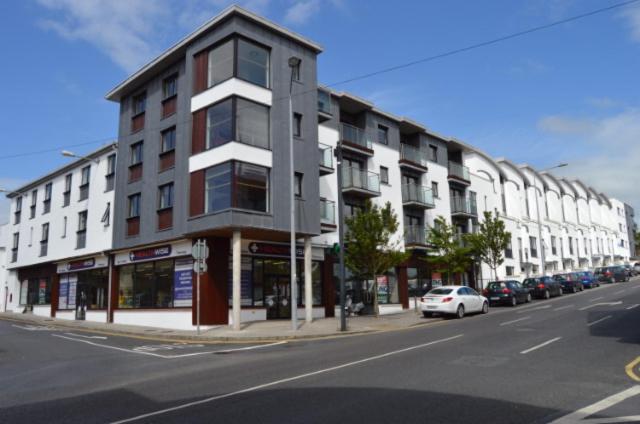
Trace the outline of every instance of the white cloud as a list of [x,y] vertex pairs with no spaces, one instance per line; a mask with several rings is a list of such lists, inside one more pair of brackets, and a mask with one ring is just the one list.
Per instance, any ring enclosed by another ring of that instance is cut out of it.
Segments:
[[587,99],[587,103],[592,106],[597,108],[606,109],[614,108],[621,105],[621,102],[615,100],[608,97],[592,97]]
[[594,124],[591,120],[553,115],[542,118],[538,122],[538,128],[543,131],[548,133],[578,135],[583,134],[587,134],[593,131]]
[[300,25],[305,23],[315,14],[320,11],[321,7],[321,0],[304,0],[295,2],[286,12],[284,20],[288,23]]
[[631,37],[635,42],[640,42],[640,6],[636,5],[631,6],[627,6],[621,14],[621,16],[627,20],[627,24],[631,32]]

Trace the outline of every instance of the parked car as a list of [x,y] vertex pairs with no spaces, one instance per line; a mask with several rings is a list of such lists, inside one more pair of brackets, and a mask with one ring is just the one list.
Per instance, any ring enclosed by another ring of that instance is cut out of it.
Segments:
[[640,263],[636,263],[633,268],[636,273],[636,275],[640,275]]
[[583,291],[584,287],[581,280],[573,273],[565,273],[561,274],[556,274],[553,276],[554,280],[559,281],[562,286],[564,292],[568,292],[575,293],[579,291]]
[[584,271],[580,272],[575,272],[577,278],[582,281],[583,286],[586,288],[590,288],[599,287],[600,285],[598,280],[594,273],[590,271]]
[[482,294],[489,299],[489,305],[500,304],[515,306],[519,303],[526,303],[532,301],[532,295],[529,288],[525,288],[520,282],[513,280],[509,280],[507,281],[497,281],[488,283],[487,287]]
[[628,264],[627,265],[623,265],[624,268],[627,273],[628,277],[630,278],[634,276],[634,270],[632,266]]
[[436,313],[452,315],[458,318],[463,318],[465,314],[475,312],[488,313],[489,309],[489,303],[488,299],[482,296],[473,289],[465,286],[443,286],[431,290],[421,298],[421,307],[424,317],[429,317]]
[[533,297],[547,299],[551,297],[560,296],[564,293],[560,282],[548,276],[540,277],[528,278],[523,281],[523,286],[529,290]]
[[611,283],[618,282],[624,282],[629,280],[626,270],[621,266],[609,266],[607,267],[602,267],[596,268],[595,274],[598,278],[598,281],[603,282]]

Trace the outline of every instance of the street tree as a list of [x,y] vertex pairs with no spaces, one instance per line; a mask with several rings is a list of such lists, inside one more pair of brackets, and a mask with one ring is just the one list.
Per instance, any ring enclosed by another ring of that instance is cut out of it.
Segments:
[[449,225],[443,217],[440,216],[435,219],[433,228],[430,230],[427,243],[430,247],[430,251],[426,259],[434,268],[438,272],[447,274],[447,284],[451,284],[451,279],[454,274],[464,272],[473,261],[471,248],[466,242],[466,238],[462,235],[458,234],[454,225]]
[[484,211],[484,219],[479,226],[479,231],[468,236],[468,240],[471,247],[481,261],[488,265],[492,272],[492,278],[497,280],[497,268],[504,263],[504,252],[509,245],[511,238],[511,233],[506,231],[504,222],[496,212],[495,216],[491,211]]
[[366,201],[363,207],[352,216],[346,219],[345,250],[345,264],[355,277],[373,281],[373,303],[375,314],[379,316],[378,297],[378,286],[377,277],[403,262],[408,258],[409,254],[400,250],[400,241],[395,235],[399,227],[398,219],[389,202],[382,207],[375,205],[370,201]]

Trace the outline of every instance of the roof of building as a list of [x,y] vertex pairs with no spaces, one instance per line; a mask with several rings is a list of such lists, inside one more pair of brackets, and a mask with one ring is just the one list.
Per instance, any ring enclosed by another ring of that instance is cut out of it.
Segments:
[[318,44],[269,20],[240,7],[236,5],[230,6],[169,48],[135,72],[126,79],[120,83],[105,95],[106,100],[118,101],[125,90],[137,79],[147,77],[154,72],[157,66],[161,64],[167,65],[174,60],[176,54],[185,50],[190,43],[198,37],[231,16],[240,16],[305,46],[318,53],[322,52],[322,47]]
[[561,196],[566,194],[566,189],[565,191],[564,187],[560,181],[552,174],[547,171],[543,171],[539,174],[551,181],[559,187]]
[[526,169],[533,173],[537,180],[540,180],[543,186],[543,189],[548,189],[548,185],[546,181],[543,177],[540,172],[539,172],[529,164],[523,163],[524,164],[519,164],[518,167],[522,169]]
[[495,160],[497,163],[510,168],[522,179],[525,185],[531,185],[529,179],[522,171],[518,166],[509,160],[503,157],[500,157]]

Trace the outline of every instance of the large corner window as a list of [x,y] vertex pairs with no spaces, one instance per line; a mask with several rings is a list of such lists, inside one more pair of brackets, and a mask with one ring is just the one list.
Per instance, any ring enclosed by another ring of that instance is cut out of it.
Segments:
[[269,87],[269,71],[270,53],[268,49],[241,38],[233,38],[215,47],[209,51],[208,58],[208,74],[207,78],[208,88],[234,77],[234,76],[252,83],[264,87]]
[[207,149],[214,148],[231,141],[236,141],[258,147],[268,149],[270,145],[269,128],[269,107],[240,98],[232,97],[207,108],[207,122],[206,143]]
[[206,208],[207,214],[230,208],[235,208],[268,213],[269,195],[269,172],[268,168],[241,162],[232,161],[215,166],[207,170],[205,176]]

